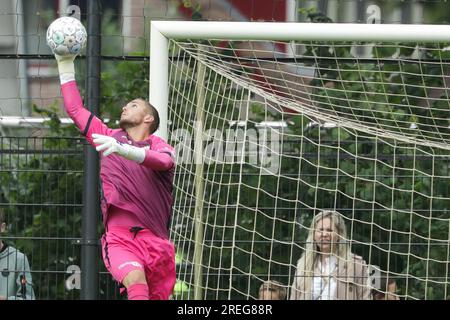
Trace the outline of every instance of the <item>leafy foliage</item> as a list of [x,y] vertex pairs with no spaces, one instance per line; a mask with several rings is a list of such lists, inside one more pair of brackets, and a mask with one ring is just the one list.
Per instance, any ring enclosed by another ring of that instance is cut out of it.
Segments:
[[75,246],[73,240],[80,238],[82,198],[82,144],[78,138],[70,138],[60,137],[65,133],[74,134],[73,129],[62,127],[55,111],[35,109],[38,112],[50,116],[49,127],[51,131],[46,138],[24,138],[12,139],[2,145],[2,150],[10,156],[1,158],[0,171],[1,190],[6,201],[9,205],[7,212],[10,218],[8,222],[10,226],[9,234],[13,234],[16,240],[13,244],[28,256],[29,262],[31,267],[35,294],[40,299],[53,299],[57,297],[67,299],[77,297],[77,291],[66,291],[64,282],[67,266],[80,263],[79,258],[79,247]]

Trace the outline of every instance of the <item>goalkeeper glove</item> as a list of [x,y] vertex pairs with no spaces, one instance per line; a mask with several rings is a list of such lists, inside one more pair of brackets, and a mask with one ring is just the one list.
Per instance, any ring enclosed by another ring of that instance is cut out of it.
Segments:
[[74,55],[68,55],[62,56],[55,54],[56,61],[57,61],[61,84],[63,84],[67,82],[75,80],[75,74],[74,61],[76,56]]
[[93,142],[97,145],[96,150],[99,151],[103,151],[103,155],[106,157],[113,153],[115,153],[127,159],[132,160],[138,163],[142,163],[145,159],[145,149],[121,143],[112,137],[98,134],[92,134]]

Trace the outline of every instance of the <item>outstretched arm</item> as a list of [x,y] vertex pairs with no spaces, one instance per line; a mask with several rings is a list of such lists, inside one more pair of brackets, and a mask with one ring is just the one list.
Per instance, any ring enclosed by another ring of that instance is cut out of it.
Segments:
[[175,163],[175,162],[172,156],[166,153],[150,150],[146,150],[145,153],[145,158],[143,162],[144,166],[152,168],[159,171],[165,171],[169,170],[174,167]]
[[96,145],[96,151],[103,151],[103,156],[108,156],[113,153],[115,153],[125,158],[136,162],[152,169],[160,171],[165,171],[171,169],[174,165],[173,157],[167,153],[160,152],[152,150],[147,150],[143,148],[133,146],[119,142],[115,138],[98,134],[92,134],[93,141]]
[[55,55],[58,65],[58,69],[60,78],[62,94],[63,96],[65,109],[70,118],[74,121],[75,125],[79,128],[80,132],[84,135],[91,144],[94,145],[91,137],[92,133],[97,133],[109,136],[113,134],[114,130],[108,128],[104,123],[88,110],[84,107],[75,79],[74,62],[75,56],[61,56]]

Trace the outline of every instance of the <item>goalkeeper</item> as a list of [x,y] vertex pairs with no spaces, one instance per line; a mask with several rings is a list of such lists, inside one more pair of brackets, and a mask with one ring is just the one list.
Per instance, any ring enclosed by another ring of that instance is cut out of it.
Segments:
[[157,110],[143,99],[134,99],[123,107],[120,119],[120,129],[111,129],[84,107],[75,80],[74,62],[75,56],[55,56],[57,61],[65,109],[81,132],[97,151],[102,152],[100,175],[102,186],[101,204],[105,233],[102,237],[102,254],[105,265],[116,281],[126,288],[129,300],[168,299],[175,285],[175,252],[173,244],[169,241],[168,228],[173,203],[172,190],[174,167],[174,149],[160,138],[152,134],[159,128],[159,118]]

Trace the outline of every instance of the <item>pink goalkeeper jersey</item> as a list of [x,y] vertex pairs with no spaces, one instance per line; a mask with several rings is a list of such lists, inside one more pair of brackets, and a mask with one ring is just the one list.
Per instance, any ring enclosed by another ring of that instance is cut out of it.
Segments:
[[173,201],[172,191],[174,168],[174,149],[158,136],[150,135],[145,141],[135,141],[122,129],[111,129],[84,107],[75,81],[71,81],[62,85],[62,93],[66,110],[77,126],[91,144],[95,146],[92,140],[93,133],[111,136],[120,142],[129,144],[138,147],[146,148],[146,156],[142,165],[114,154],[101,158],[101,164],[100,175],[102,186],[101,204],[104,224],[108,225],[108,216],[111,206],[117,207],[118,211],[133,213],[136,220],[140,222],[141,226],[147,228],[160,238],[168,239],[168,230]]

